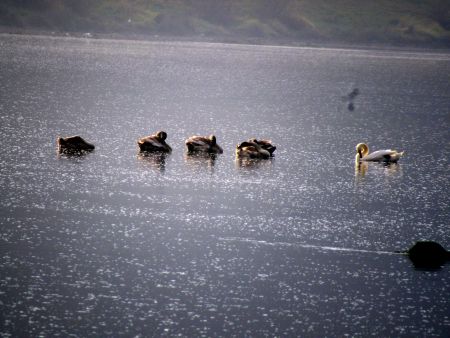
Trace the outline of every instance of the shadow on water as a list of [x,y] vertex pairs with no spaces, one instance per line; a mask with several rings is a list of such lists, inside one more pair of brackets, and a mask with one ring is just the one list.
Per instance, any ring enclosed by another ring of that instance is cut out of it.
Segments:
[[417,262],[416,262],[409,257],[410,261],[411,261],[413,266],[415,270],[420,271],[430,272],[434,272],[442,270],[444,267],[449,265],[447,261],[443,261],[439,263],[425,264],[417,264]]
[[158,172],[163,173],[165,172],[166,166],[166,160],[170,155],[171,154],[158,152],[154,153],[143,151],[139,152],[137,156],[138,160],[146,166]]

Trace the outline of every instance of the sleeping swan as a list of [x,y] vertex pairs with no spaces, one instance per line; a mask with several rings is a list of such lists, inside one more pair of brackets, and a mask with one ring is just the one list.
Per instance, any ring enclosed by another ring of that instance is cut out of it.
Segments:
[[60,153],[67,152],[65,153],[76,152],[80,152],[84,151],[88,152],[94,150],[95,146],[92,144],[86,141],[81,137],[77,135],[78,136],[63,137],[59,137],[57,138],[57,142],[58,148]]
[[272,157],[274,151],[276,150],[276,146],[273,145],[271,140],[258,140],[255,138],[251,138],[253,139],[249,139],[248,142],[258,144],[262,148],[268,151]]
[[359,143],[356,147],[357,155],[356,153],[355,162],[358,163],[361,161],[365,161],[388,162],[396,162],[403,156],[404,152],[398,152],[395,150],[388,149],[384,150],[380,150],[370,153],[369,152],[369,147],[364,143]]
[[195,152],[203,152],[219,154],[223,153],[223,150],[217,143],[215,135],[210,135],[209,137],[197,136],[193,136],[187,139],[185,142],[188,152],[192,153]]
[[271,154],[268,150],[265,149],[259,144],[250,140],[251,141],[245,141],[241,143],[236,146],[236,157],[241,158],[265,159],[266,159],[270,158]]
[[165,141],[167,137],[167,133],[163,131],[158,131],[157,133],[146,137],[141,138],[138,140],[138,144],[141,151],[152,152],[161,152],[168,153],[172,151],[172,149]]

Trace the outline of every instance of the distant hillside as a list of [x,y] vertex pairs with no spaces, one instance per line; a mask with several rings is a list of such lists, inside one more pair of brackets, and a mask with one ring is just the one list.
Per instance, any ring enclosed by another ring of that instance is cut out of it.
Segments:
[[36,30],[62,32],[88,32],[95,33],[150,36],[156,35],[216,39],[222,41],[255,39],[262,41],[279,41],[285,43],[315,42],[396,44],[407,45],[450,47],[450,0],[444,0],[291,0],[37,0],[1,0],[0,5],[0,26],[5,30]]

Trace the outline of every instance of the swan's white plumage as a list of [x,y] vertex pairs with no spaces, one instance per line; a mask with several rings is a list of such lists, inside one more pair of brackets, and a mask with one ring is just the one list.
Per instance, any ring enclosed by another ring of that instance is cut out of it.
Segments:
[[369,153],[369,147],[363,143],[359,143],[356,147],[357,154],[356,155],[356,162],[363,161],[367,161],[390,162],[396,162],[402,157],[404,152],[399,152],[395,150],[390,149],[380,150]]
[[153,139],[147,139],[146,142],[150,144],[154,147],[160,148],[164,148],[162,144],[159,142]]
[[191,144],[196,146],[203,147],[210,146],[207,143],[199,139],[191,139],[190,142]]
[[395,150],[387,149],[385,150],[379,150],[371,153],[363,157],[362,160],[367,161],[383,161],[388,156],[392,158],[392,157],[396,157],[398,161],[398,154]]

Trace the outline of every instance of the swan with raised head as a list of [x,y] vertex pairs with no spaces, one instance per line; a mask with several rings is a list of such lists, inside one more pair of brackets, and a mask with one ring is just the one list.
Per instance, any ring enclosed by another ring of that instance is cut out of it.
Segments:
[[195,152],[202,152],[219,154],[223,153],[223,149],[217,144],[216,135],[211,135],[207,137],[201,136],[193,136],[187,139],[185,142],[188,152],[192,153]]
[[370,153],[369,152],[369,148],[367,144],[363,143],[359,143],[356,147],[357,155],[356,153],[355,162],[365,161],[386,162],[396,162],[403,156],[404,152],[399,152],[395,150],[390,149],[380,150]]
[[236,146],[236,156],[241,158],[244,157],[258,159],[266,159],[270,158],[271,154],[268,150],[264,149],[262,146],[255,142],[249,141],[244,141]]
[[172,151],[172,149],[165,141],[167,137],[167,133],[163,131],[158,131],[158,132],[152,135],[141,138],[138,140],[138,144],[141,151],[152,152],[163,152],[168,153]]
[[78,136],[62,137],[58,137],[57,142],[59,151],[62,152],[72,152],[91,151],[95,149],[94,145],[86,141],[81,137],[77,135]]
[[252,138],[247,141],[249,142],[258,144],[262,149],[267,150],[270,154],[272,156],[274,151],[276,150],[276,146],[273,145],[271,140],[257,140],[256,138]]

